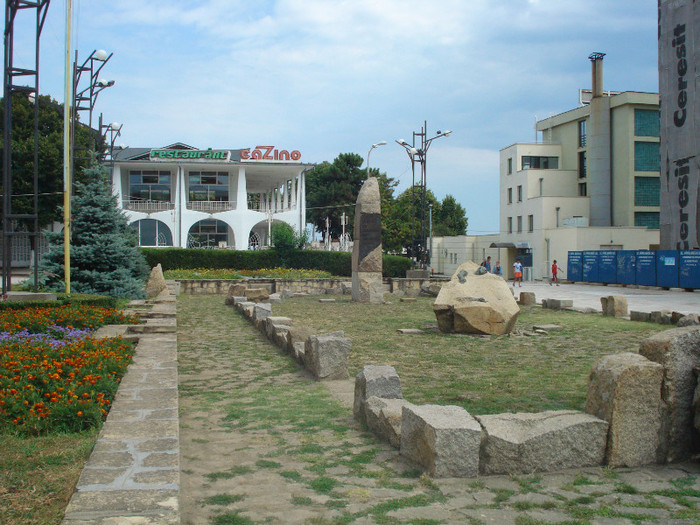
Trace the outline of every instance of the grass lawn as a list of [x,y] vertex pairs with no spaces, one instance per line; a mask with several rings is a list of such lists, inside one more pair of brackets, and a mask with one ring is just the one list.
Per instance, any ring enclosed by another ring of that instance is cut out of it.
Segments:
[[[319,333],[341,330],[353,340],[349,368],[352,377],[366,364],[387,364],[395,367],[401,379],[404,398],[418,404],[430,403],[459,405],[475,415],[508,412],[536,412],[544,410],[583,409],[589,373],[593,364],[604,355],[623,352],[637,352],[641,340],[669,327],[650,323],[634,322],[592,314],[547,310],[537,306],[522,307],[514,333],[508,336],[481,336],[439,333],[432,309],[433,298],[420,298],[415,302],[400,302],[398,298],[389,298],[389,304],[377,305],[353,303],[348,296],[337,297],[335,303],[321,303],[314,296],[288,299],[273,305],[273,315],[291,317],[296,326],[306,326]],[[545,335],[525,336],[521,332],[530,331],[535,324],[556,324],[563,328]],[[421,335],[402,335],[396,332],[400,328],[417,328],[426,331]]]
[[7,525],[31,524],[36,525],[55,525],[61,522],[65,510],[84,465],[97,439],[98,431],[93,430],[80,433],[52,435],[39,437],[16,437],[8,435],[1,435],[3,445],[0,449],[0,523]]

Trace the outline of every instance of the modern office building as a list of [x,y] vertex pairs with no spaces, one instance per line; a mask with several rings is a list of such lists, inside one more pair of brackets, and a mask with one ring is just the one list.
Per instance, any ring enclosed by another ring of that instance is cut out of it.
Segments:
[[[552,261],[556,258],[565,275],[568,250],[628,249],[650,249],[659,245],[659,179],[660,169],[659,146],[659,95],[654,93],[626,92],[607,92],[602,89],[602,54],[594,53],[590,57],[592,64],[592,89],[579,91],[579,107],[537,122],[536,128],[542,139],[539,143],[517,143],[500,150],[500,233],[495,240],[494,236],[455,238],[468,245],[466,257],[478,261],[487,255],[499,258],[506,274],[512,276],[512,262],[519,256],[526,268],[525,277],[531,279],[548,278]],[[446,246],[456,244],[435,239]]]
[[305,227],[305,172],[314,165],[301,162],[301,152],[281,150],[269,146],[234,150],[200,150],[179,142],[163,148],[125,148],[114,152],[112,160],[112,179],[113,189],[133,228],[138,231],[140,246],[212,247],[233,248],[240,250],[255,249],[268,245],[272,225],[277,222],[286,222],[299,232]]

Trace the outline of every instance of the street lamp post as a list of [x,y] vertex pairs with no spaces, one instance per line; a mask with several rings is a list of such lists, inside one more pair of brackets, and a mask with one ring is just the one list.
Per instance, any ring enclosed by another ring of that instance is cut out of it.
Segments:
[[367,178],[369,178],[370,162],[369,163],[371,151],[376,148],[380,146],[386,145],[388,143],[385,141],[381,141],[379,142],[374,144],[373,143],[368,152],[367,158],[366,177]]
[[427,186],[426,181],[427,177],[426,162],[427,153],[433,140],[442,137],[448,137],[453,133],[449,130],[443,131],[438,130],[436,135],[431,138],[427,138],[427,123],[425,120],[420,132],[413,132],[413,136],[412,145],[402,138],[395,141],[405,149],[411,161],[412,169],[412,208],[415,204],[415,165],[419,163],[420,169],[420,182],[419,186],[420,190],[420,228],[418,237],[416,239],[415,226],[415,210],[412,214],[412,245],[413,255],[417,257],[418,262],[421,267],[425,267],[429,262],[429,255],[426,250],[426,206]]

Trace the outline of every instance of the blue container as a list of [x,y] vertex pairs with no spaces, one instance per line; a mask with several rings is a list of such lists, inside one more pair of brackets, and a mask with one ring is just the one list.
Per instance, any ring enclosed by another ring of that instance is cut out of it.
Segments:
[[599,282],[598,277],[598,271],[599,251],[583,251],[582,260],[582,266],[583,282]]
[[598,282],[613,284],[617,282],[617,263],[618,251],[610,250],[600,250],[598,258]]
[[566,279],[573,282],[580,282],[583,280],[582,271],[582,251],[568,251],[568,264],[566,274]]
[[636,251],[630,250],[617,251],[617,284],[636,284]]
[[700,289],[700,250],[681,250],[680,255],[679,282],[679,287],[687,289]]
[[656,252],[649,250],[636,250],[636,285],[652,286],[656,286]]
[[657,286],[668,288],[679,286],[679,251],[675,250],[661,250],[656,252],[656,274]]

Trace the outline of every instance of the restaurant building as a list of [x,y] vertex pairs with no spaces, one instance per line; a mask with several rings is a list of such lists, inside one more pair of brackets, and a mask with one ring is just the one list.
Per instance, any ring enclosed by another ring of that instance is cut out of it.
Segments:
[[267,145],[248,149],[197,149],[181,142],[162,148],[125,148],[114,151],[112,158],[112,186],[131,225],[138,233],[140,246],[157,247],[256,249],[269,245],[271,228],[276,223],[285,222],[301,233],[305,226],[305,172],[314,166],[301,162],[301,152],[284,150]]

